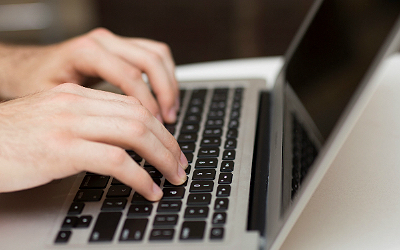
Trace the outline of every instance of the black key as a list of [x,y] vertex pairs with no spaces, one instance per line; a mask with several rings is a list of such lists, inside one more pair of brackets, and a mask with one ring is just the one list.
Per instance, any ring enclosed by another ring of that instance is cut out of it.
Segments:
[[227,139],[225,142],[224,148],[227,149],[236,149],[237,143],[236,139],[230,138],[232,139]]
[[204,98],[207,93],[207,89],[194,89],[193,88],[192,93],[191,99],[198,98]]
[[195,239],[198,240],[203,238],[205,229],[206,223],[205,221],[187,221],[183,222],[180,235],[180,239],[183,240],[191,240]]
[[201,115],[187,115],[184,119],[183,124],[199,124],[201,120]]
[[126,151],[128,154],[133,160],[137,162],[141,162],[142,161],[142,157],[140,156],[135,152],[131,150],[126,150]]
[[113,178],[111,184],[112,185],[124,185],[122,182],[115,178]]
[[229,121],[228,127],[231,129],[237,129],[239,126],[239,121],[237,119],[233,119]]
[[209,193],[198,193],[192,194],[194,193],[190,194],[189,195],[187,201],[187,205],[206,205],[210,204],[211,198],[211,194]]
[[225,137],[230,138],[236,139],[238,136],[238,130],[236,129],[229,129],[227,133],[227,136]]
[[146,216],[150,215],[152,210],[153,206],[152,204],[132,204],[129,209],[127,215],[130,216]]
[[193,172],[192,180],[213,180],[215,179],[216,171],[213,169],[198,169]]
[[203,137],[221,137],[222,135],[222,129],[220,128],[206,128],[203,133]]
[[234,101],[239,101],[240,102],[242,98],[242,94],[240,93],[235,93],[234,97]]
[[184,196],[185,192],[185,188],[183,187],[172,187],[170,188],[164,188],[163,191],[164,195],[163,195],[162,199],[182,199]]
[[224,150],[222,158],[224,160],[234,160],[236,155],[236,154],[235,150],[231,149],[226,149],[228,150]]
[[181,132],[184,133],[195,133],[199,131],[199,125],[195,124],[184,124],[181,128]]
[[156,183],[159,187],[161,184],[161,179],[157,178],[152,180],[155,182],[153,183]]
[[222,119],[208,119],[206,122],[206,128],[221,128],[224,124],[224,120]]
[[194,157],[193,153],[184,153],[185,156],[188,162],[188,163],[192,163],[193,161],[193,157]]
[[170,201],[166,200],[161,200],[158,205],[157,212],[179,212],[181,208],[182,204],[182,201],[176,200],[177,201],[173,200]]
[[178,138],[178,142],[193,142],[197,141],[197,134],[193,133],[190,133],[186,134],[180,134]]
[[191,183],[190,190],[188,191],[193,192],[212,192],[214,184],[214,182],[212,181],[192,181]]
[[79,218],[75,226],[77,228],[87,228],[89,227],[92,220],[92,216],[88,216],[90,215],[86,216],[83,216],[79,217]]
[[216,168],[218,163],[218,162],[217,158],[207,158],[202,159],[197,159],[196,161],[195,168]]
[[229,205],[229,199],[227,198],[218,198],[215,200],[214,209],[214,210],[218,210],[216,211],[223,210],[227,210]]
[[213,98],[212,96],[212,101],[226,101],[227,97],[227,93],[214,93]]
[[186,153],[188,152],[193,153],[195,150],[195,143],[191,142],[181,142],[180,144],[179,142],[180,149],[181,147],[182,152]]
[[234,169],[234,162],[232,161],[223,161],[221,164],[220,171],[223,172],[232,172]]
[[227,94],[229,90],[228,88],[215,88],[214,91],[214,95],[218,94],[223,95],[221,94],[226,95],[227,95]]
[[108,191],[106,197],[128,197],[130,194],[132,189],[130,187],[123,185],[117,185],[115,186],[111,186]]
[[210,110],[222,110],[226,108],[226,102],[224,101],[212,101],[210,105]]
[[95,175],[86,175],[83,180],[80,186],[80,189],[98,189],[96,188],[102,189],[106,187],[110,177],[109,176]]
[[186,112],[187,115],[200,115],[202,112],[202,107],[200,106],[189,106]]
[[85,189],[83,190],[79,190],[76,195],[74,199],[75,202],[87,202],[96,201],[100,201],[103,194],[103,190],[99,189]]
[[218,181],[218,184],[228,184],[232,183],[232,179],[233,177],[232,173],[220,173]]
[[153,229],[151,232],[149,240],[151,241],[156,240],[172,240],[174,235],[175,230],[173,229]]
[[119,240],[122,241],[141,241],[145,232],[148,221],[148,219],[146,218],[133,218],[135,219],[128,218],[130,219],[126,219],[123,227],[121,233]]
[[191,170],[191,165],[188,165],[188,166],[185,171],[186,174],[189,175]]
[[173,135],[175,133],[176,129],[175,124],[165,124],[165,128]]
[[206,206],[202,206],[204,207],[187,207],[185,211],[184,218],[207,218],[209,210],[210,209]]
[[219,147],[221,143],[221,139],[217,137],[206,137],[202,139],[201,142],[200,146],[203,147]]
[[225,116],[225,111],[223,110],[210,110],[208,114],[208,119],[223,119]]
[[183,184],[179,185],[175,185],[171,184],[168,180],[165,180],[164,185],[164,187],[182,187],[187,186],[188,178]]
[[240,111],[238,110],[232,110],[231,114],[230,115],[230,119],[238,119],[240,116]]
[[81,213],[85,205],[84,203],[78,202],[73,202],[70,207],[68,213],[70,215],[77,215]]
[[114,235],[120,219],[122,214],[121,212],[101,212],[99,215],[95,224],[89,240],[91,242],[97,242],[112,241]]
[[156,168],[152,167],[144,167],[144,168],[149,174],[151,178],[162,178],[163,176]]
[[203,158],[218,157],[219,155],[219,148],[210,147],[208,148],[200,148],[198,152],[198,158]]
[[212,224],[225,224],[226,222],[226,213],[224,212],[215,212],[212,219]]
[[105,199],[102,206],[101,210],[104,211],[119,211],[124,209],[126,205],[127,201],[126,199],[122,198],[114,198],[112,199]]
[[204,96],[200,97],[194,97],[190,100],[189,104],[192,106],[202,106],[204,103]]
[[222,239],[224,234],[224,228],[220,227],[216,228],[212,228],[210,232],[210,239],[215,240]]
[[230,194],[231,189],[230,185],[220,185],[217,187],[216,196],[219,197],[228,197]]
[[134,203],[151,203],[153,202],[149,201],[141,195],[139,193],[135,192],[132,198],[131,202]]
[[155,216],[153,224],[155,226],[172,226],[177,224],[178,219],[178,215],[176,214],[159,214]]
[[56,240],[55,238],[55,243],[59,244],[60,243],[67,243],[70,237],[72,232],[70,231],[63,231],[65,230],[61,231],[57,234]]
[[241,102],[239,101],[234,101],[232,104],[232,110],[240,110],[241,108]]
[[75,227],[76,224],[78,220],[78,217],[72,216],[67,216],[64,220],[62,224],[62,228],[65,229],[69,229]]

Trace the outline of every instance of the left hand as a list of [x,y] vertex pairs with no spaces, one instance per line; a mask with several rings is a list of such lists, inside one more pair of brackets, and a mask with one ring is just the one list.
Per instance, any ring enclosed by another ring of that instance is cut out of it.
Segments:
[[[101,78],[120,88],[126,94],[138,98],[145,107],[157,118],[168,123],[173,123],[176,119],[176,115],[179,105],[179,91],[178,84],[175,78],[175,65],[169,48],[166,44],[146,39],[120,37],[105,29],[99,28],[86,34],[58,44],[47,46],[0,46],[0,95],[4,98],[13,98],[52,88],[61,83],[70,82],[83,85]],[[142,72],[147,75],[155,97],[142,78]]]

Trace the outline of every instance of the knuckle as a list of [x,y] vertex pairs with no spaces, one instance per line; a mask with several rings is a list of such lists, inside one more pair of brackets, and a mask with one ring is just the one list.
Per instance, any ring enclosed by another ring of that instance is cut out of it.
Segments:
[[69,47],[72,52],[77,51],[85,50],[89,50],[90,51],[98,48],[98,45],[96,41],[92,39],[92,37],[88,35],[84,35],[84,36],[79,37],[72,40],[71,41],[69,44],[70,47]]
[[146,58],[148,64],[160,64],[162,60],[161,56],[159,54],[155,53],[149,53],[147,57]]
[[153,118],[153,116],[150,111],[146,108],[144,106],[140,105],[141,106],[137,106],[135,111],[136,119],[146,124],[148,122]]
[[149,131],[146,125],[140,122],[133,122],[132,126],[130,127],[131,131],[131,134],[136,137],[145,137],[145,136]]
[[142,79],[142,73],[138,70],[134,68],[130,67],[127,66],[124,70],[124,74],[130,79]]
[[115,35],[112,32],[105,28],[101,27],[97,28],[96,28],[92,30],[89,34],[90,35],[101,37],[106,36]]
[[106,157],[107,158],[110,165],[110,168],[113,169],[113,167],[117,167],[123,165],[123,164],[126,160],[127,156],[126,152],[122,148],[116,147],[112,147],[108,149],[106,153],[107,154]]
[[171,52],[171,50],[168,44],[162,42],[158,42],[157,44],[158,50],[163,54],[167,54],[168,56]]
[[78,95],[72,93],[64,92],[61,92],[54,94],[50,100],[51,103],[60,105],[64,104],[68,105],[72,103],[77,103],[81,102],[82,97]]

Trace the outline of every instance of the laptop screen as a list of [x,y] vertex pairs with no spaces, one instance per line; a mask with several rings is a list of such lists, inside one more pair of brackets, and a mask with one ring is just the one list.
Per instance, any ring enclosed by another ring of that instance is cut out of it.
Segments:
[[291,57],[286,69],[286,78],[309,113],[325,140],[329,135],[338,119],[376,55],[387,35],[397,19],[400,8],[400,1],[394,0],[369,0],[357,1],[327,0],[322,3],[318,12]]

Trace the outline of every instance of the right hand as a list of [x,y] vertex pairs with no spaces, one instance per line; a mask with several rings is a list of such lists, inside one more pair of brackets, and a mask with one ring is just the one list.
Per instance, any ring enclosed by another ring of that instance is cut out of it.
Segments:
[[153,115],[135,98],[81,87],[75,84],[63,84],[49,90],[0,104],[0,192],[6,192],[19,190],[37,186],[84,171],[113,176],[135,190],[149,200],[159,200],[162,196],[162,191],[143,168],[130,158],[124,149],[132,149],[153,165],[173,184],[178,185],[183,183],[187,178],[184,170],[188,165],[187,161],[175,139]]

